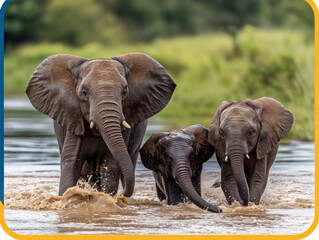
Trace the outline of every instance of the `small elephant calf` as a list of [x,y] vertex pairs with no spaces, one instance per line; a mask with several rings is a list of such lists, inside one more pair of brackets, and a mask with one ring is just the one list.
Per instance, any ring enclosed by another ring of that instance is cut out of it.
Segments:
[[287,135],[293,124],[293,114],[274,98],[263,97],[255,100],[246,99],[238,102],[230,102],[224,101],[218,108],[213,118],[210,128],[208,137],[209,141],[216,149],[216,157],[221,168],[221,187],[229,204],[235,201],[239,202],[243,205],[248,205],[250,201],[258,205],[267,183],[270,168],[274,161],[277,153],[280,140]]
[[202,166],[204,162],[211,158],[215,150],[213,146],[208,143],[208,130],[199,124],[191,126],[180,131],[173,131],[153,134],[146,142],[140,150],[142,162],[146,168],[152,170],[156,185],[157,196],[161,201],[166,199],[168,205],[174,205],[187,200],[191,200],[194,204],[203,209],[214,212],[221,212],[221,209],[207,202],[201,198],[201,178]]

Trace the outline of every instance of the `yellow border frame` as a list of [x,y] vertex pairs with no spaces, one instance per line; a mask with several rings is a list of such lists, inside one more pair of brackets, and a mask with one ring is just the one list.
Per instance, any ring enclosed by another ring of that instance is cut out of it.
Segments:
[[[0,200],[0,224],[6,233],[13,238],[18,239],[34,240],[35,239],[49,239],[56,240],[58,236],[64,239],[107,239],[128,240],[126,239],[135,240],[140,240],[147,239],[151,238],[155,240],[160,239],[190,239],[188,240],[200,238],[204,240],[205,239],[229,239],[230,237],[235,240],[238,239],[243,239],[247,240],[252,239],[269,239],[269,237],[280,237],[280,239],[300,239],[304,238],[308,236],[314,231],[318,224],[319,218],[318,214],[319,194],[318,196],[319,177],[315,177],[315,215],[314,220],[311,226],[304,232],[300,234],[294,235],[26,235],[18,234],[12,231],[7,225],[4,218],[4,206]],[[317,7],[313,0],[305,0],[311,7],[313,11],[315,18],[315,25],[314,29],[315,33],[315,148],[316,150],[319,142],[319,127],[316,127],[319,123],[319,108],[318,104],[319,98],[319,32],[319,12]],[[315,162],[315,176],[319,169],[319,164]],[[318,149],[315,153],[315,159],[319,159],[319,152]]]

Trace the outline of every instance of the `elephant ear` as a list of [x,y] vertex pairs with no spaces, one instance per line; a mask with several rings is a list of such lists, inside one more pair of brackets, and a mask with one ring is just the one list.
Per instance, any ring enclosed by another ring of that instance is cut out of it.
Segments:
[[157,134],[152,134],[150,138],[146,141],[140,150],[141,160],[144,166],[149,169],[151,170],[155,170],[155,164],[160,160],[159,158],[158,145],[158,141],[164,136],[168,134],[169,133],[155,133]]
[[209,129],[208,138],[209,143],[213,145],[217,150],[219,149],[220,137],[219,133],[220,121],[220,114],[228,107],[233,104],[233,102],[223,101],[218,108],[215,113],[211,124]]
[[258,99],[250,101],[255,105],[259,105],[261,109],[261,128],[259,138],[257,144],[257,158],[260,159],[264,158],[272,149],[276,145],[277,145],[282,138],[285,137],[291,128],[293,123],[293,114],[287,109],[279,102],[274,99],[266,97],[263,97]]
[[125,67],[126,77],[128,84],[128,94],[126,99],[123,104],[123,110],[126,120],[129,124],[135,124],[148,118],[161,111],[168,103],[174,91],[176,84],[165,69],[156,61],[152,58],[142,53],[129,53],[117,57],[113,57],[113,59],[118,61]]
[[80,109],[79,101],[76,95],[75,88],[75,80],[72,74],[71,69],[78,66],[88,60],[77,56],[65,54],[57,54],[59,55],[54,55],[47,58],[36,68],[29,80],[26,87],[26,93],[32,104],[38,111],[49,116],[63,126],[69,131],[76,135],[80,135],[84,134],[84,127],[83,118]]
[[199,124],[197,124],[184,129],[182,129],[182,132],[190,136],[194,135],[195,139],[195,159],[198,164],[201,164],[205,162],[210,159],[213,155],[215,151],[215,149],[208,141],[208,129]]

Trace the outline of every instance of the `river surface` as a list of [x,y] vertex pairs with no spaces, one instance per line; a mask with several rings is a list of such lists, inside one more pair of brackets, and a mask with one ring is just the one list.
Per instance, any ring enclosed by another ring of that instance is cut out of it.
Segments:
[[[34,111],[28,101],[16,99],[5,100],[4,138],[4,166],[5,220],[10,229],[19,234],[298,234],[307,230],[313,222],[314,216],[314,143],[293,141],[286,145],[281,145],[275,162],[270,172],[269,181],[260,205],[251,204],[247,208],[236,203],[230,206],[226,202],[221,189],[211,187],[214,182],[220,175],[220,169],[214,157],[205,163],[202,178],[202,191],[204,199],[223,208],[223,213],[217,214],[202,210],[192,204],[180,204],[176,206],[169,206],[157,199],[155,191],[154,181],[150,170],[146,169],[138,159],[136,171],[136,185],[134,194],[131,199],[114,198],[99,192],[84,184],[70,189],[61,197],[58,196],[59,175],[59,153],[56,139],[53,131],[52,120]],[[146,140],[152,133],[163,131],[164,127],[152,119],[147,129]]]

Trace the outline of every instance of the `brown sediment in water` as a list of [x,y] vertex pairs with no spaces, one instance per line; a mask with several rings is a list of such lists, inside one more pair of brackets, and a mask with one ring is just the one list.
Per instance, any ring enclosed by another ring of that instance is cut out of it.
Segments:
[[[33,178],[25,178],[21,175],[16,178],[5,178],[5,216],[12,230],[24,234],[43,234],[43,229],[50,221],[49,234],[171,234],[269,234],[269,230],[273,234],[296,234],[306,230],[313,220],[314,206],[314,192],[312,176],[275,176],[271,176],[269,183],[259,205],[251,203],[246,207],[236,202],[231,205],[227,204],[221,188],[212,188],[213,179],[220,175],[216,171],[202,174],[202,197],[207,201],[218,206],[224,211],[220,214],[213,213],[200,209],[195,204],[183,203],[173,206],[167,205],[166,201],[160,202],[156,195],[154,180],[151,173],[137,173],[135,190],[133,195],[129,200],[120,195],[113,197],[98,191],[86,183],[67,190],[63,196],[57,196],[59,179],[46,178],[42,176],[37,176]],[[21,231],[19,222],[30,222],[29,229],[25,230],[25,223]],[[35,229],[31,218],[38,223],[40,230]],[[42,221],[38,217],[42,215]],[[52,217],[48,221],[48,216]]]
[[6,193],[5,196],[5,208],[10,209],[18,209],[41,210],[50,210],[73,209],[84,207],[92,207],[96,206],[103,211],[118,211],[122,207],[126,207],[127,205],[128,199],[121,196],[112,197],[109,195],[98,191],[90,186],[89,184],[81,182],[77,186],[69,188],[62,196],[58,196],[51,194],[43,187],[37,187],[32,190],[28,189],[24,190],[25,191]]
[[[161,202],[157,199],[154,184],[149,184],[149,181],[153,181],[148,174],[144,174],[137,177],[137,185],[133,196],[130,200],[121,195],[113,197],[107,194],[98,191],[87,183],[81,182],[76,186],[69,189],[61,196],[55,195],[57,191],[55,182],[53,185],[50,179],[40,178],[34,178],[32,183],[28,182],[23,176],[19,182],[23,182],[23,186],[19,186],[16,181],[6,183],[10,188],[10,192],[6,187],[5,196],[5,209],[12,209],[45,210],[53,210],[74,209],[87,207],[107,212],[114,212],[123,210],[123,208],[146,207],[160,208],[159,210],[163,212],[176,212],[180,211],[193,212],[205,212],[194,205],[186,203],[175,206],[168,206],[165,201]],[[260,205],[255,205],[251,202],[248,207],[243,206],[236,202],[231,205],[227,204],[223,193],[220,188],[211,188],[212,173],[207,173],[203,175],[202,197],[209,202],[218,206],[222,209],[224,213],[247,214],[251,213],[262,214],[271,209],[314,208],[314,198],[313,189],[304,189],[300,182],[295,182],[294,178],[291,179],[291,187],[286,185],[281,184],[281,178],[272,179],[269,184],[272,188],[267,188],[261,200]],[[33,187],[36,181],[37,187]]]
[[265,205],[256,205],[252,203],[251,202],[248,206],[244,206],[237,202],[235,202],[231,204],[233,205],[229,205],[226,203],[224,203],[220,206],[219,206],[223,211],[225,213],[230,213],[243,214],[247,214],[251,213],[256,214],[263,214],[266,212],[267,208]]

